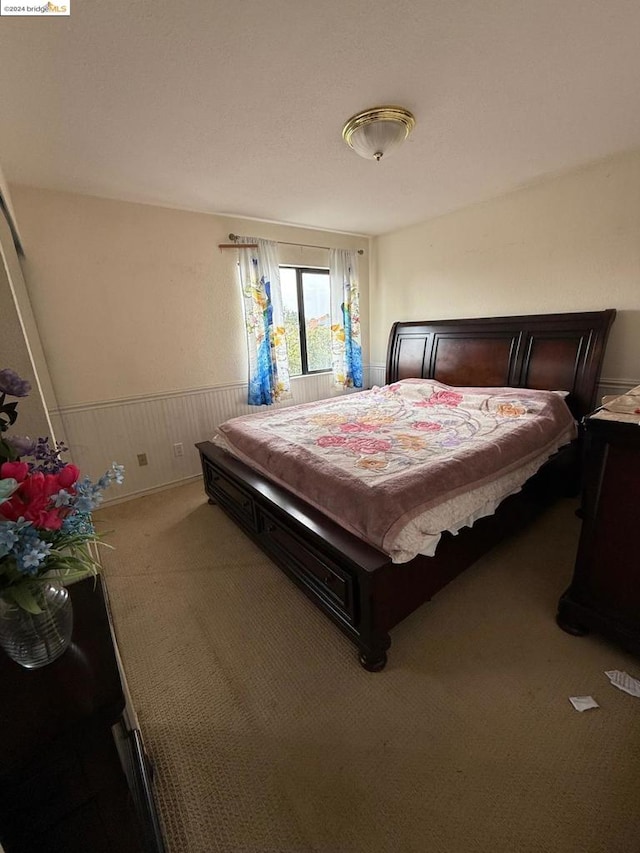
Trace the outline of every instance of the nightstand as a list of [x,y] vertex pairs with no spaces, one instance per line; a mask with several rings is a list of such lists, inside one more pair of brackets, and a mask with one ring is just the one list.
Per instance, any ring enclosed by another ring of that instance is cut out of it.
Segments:
[[606,407],[585,418],[584,473],[581,506],[582,527],[572,582],[559,601],[557,620],[560,627],[572,634],[583,634],[593,630],[613,638],[629,651],[640,653],[640,385],[627,394],[608,402]]

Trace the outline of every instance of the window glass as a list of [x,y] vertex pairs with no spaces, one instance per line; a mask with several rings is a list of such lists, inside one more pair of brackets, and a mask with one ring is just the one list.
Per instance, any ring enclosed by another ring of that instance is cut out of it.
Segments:
[[308,371],[316,371],[329,370],[331,366],[331,341],[330,332],[331,318],[329,276],[325,273],[310,272],[302,270],[302,282]]
[[289,359],[290,375],[302,375],[314,372],[327,371],[331,369],[331,334],[330,283],[328,270],[293,267],[280,267],[280,272],[286,335]]

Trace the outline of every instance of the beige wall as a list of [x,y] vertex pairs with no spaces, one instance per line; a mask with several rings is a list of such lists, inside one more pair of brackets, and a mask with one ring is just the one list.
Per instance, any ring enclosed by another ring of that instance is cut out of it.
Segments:
[[[228,242],[229,232],[281,241],[281,262],[327,266],[328,251],[283,245],[287,242],[365,249],[360,259],[361,304],[364,363],[368,360],[369,271],[370,247],[367,238],[16,186],[11,189],[25,254],[24,268],[30,297],[57,400],[52,412],[57,434],[64,439],[81,470],[95,478],[114,460],[126,465],[125,485],[110,488],[109,499],[139,494],[198,475],[200,465],[195,443],[210,438],[219,422],[251,410],[246,404],[247,361],[241,294],[237,279],[237,251],[219,251],[217,243]],[[292,380],[292,404],[332,395],[330,375],[320,374]],[[149,464],[138,464],[142,453]]]
[[384,363],[388,330],[395,320],[410,320],[589,310],[618,308],[603,369],[603,378],[640,383],[640,152],[635,152],[533,185],[510,194],[376,239],[374,243],[375,276],[371,288],[371,364]]
[[[279,240],[339,247],[361,247],[366,250],[360,265],[364,352],[367,359],[369,246],[366,238],[337,234],[31,188],[12,186],[11,190],[25,251],[25,272],[36,319],[60,407],[246,381],[247,369],[241,298],[236,275],[236,251],[221,252],[216,244],[227,241],[230,232]],[[327,253],[282,246],[282,261],[327,264]]]

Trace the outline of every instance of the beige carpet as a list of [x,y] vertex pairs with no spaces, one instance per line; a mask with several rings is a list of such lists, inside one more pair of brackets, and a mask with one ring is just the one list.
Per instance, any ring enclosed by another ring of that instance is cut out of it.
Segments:
[[[117,550],[105,554],[105,570],[121,651],[145,741],[157,768],[156,792],[170,853],[227,853],[333,851],[337,853],[637,853],[640,849],[640,701],[611,687],[603,671],[618,668],[640,677],[640,662],[598,637],[572,638],[554,625],[556,601],[570,578],[579,528],[572,501],[557,506],[524,534],[494,550],[393,631],[388,667],[380,674],[367,674],[357,663],[354,648],[218,509],[207,504],[200,483],[192,483],[102,510],[97,516]],[[581,714],[572,709],[568,696],[592,694],[602,707]]]

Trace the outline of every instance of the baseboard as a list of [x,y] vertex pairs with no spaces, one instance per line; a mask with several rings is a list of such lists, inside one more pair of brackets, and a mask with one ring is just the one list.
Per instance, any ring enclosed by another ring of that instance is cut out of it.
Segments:
[[104,500],[100,505],[99,509],[107,508],[130,500],[151,494],[164,491],[174,487],[201,480],[201,473],[151,487],[138,490],[110,500]]

